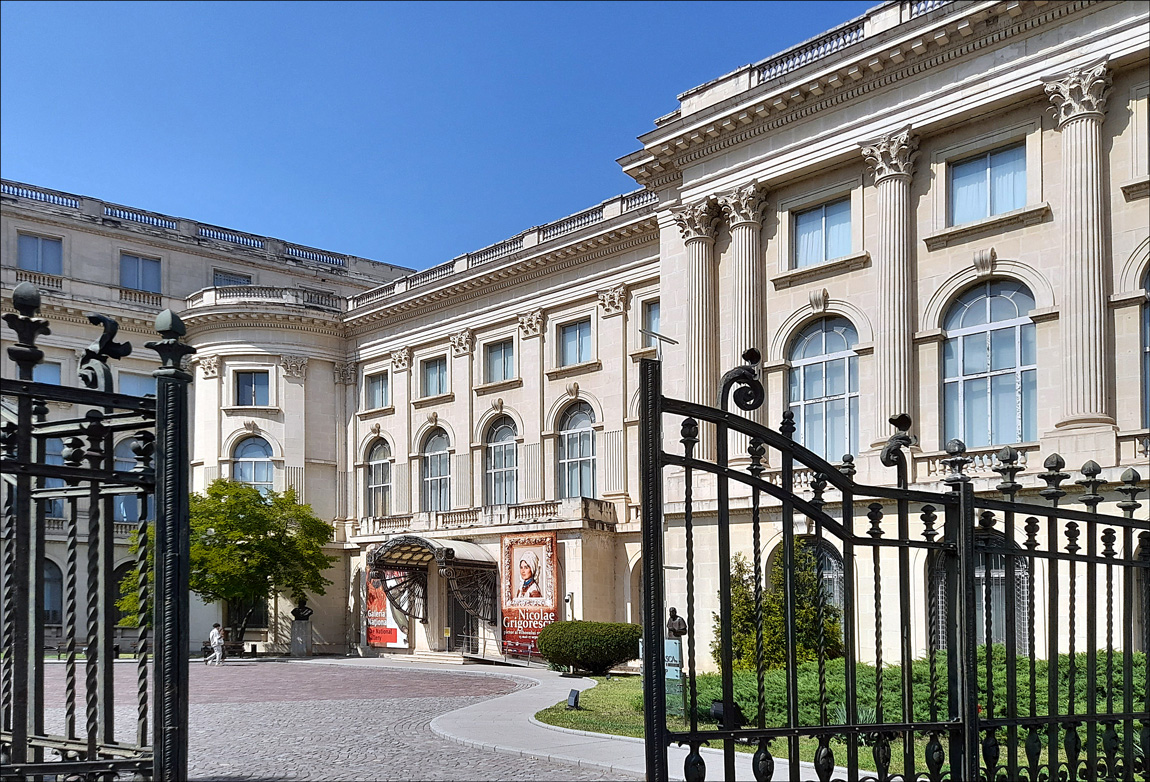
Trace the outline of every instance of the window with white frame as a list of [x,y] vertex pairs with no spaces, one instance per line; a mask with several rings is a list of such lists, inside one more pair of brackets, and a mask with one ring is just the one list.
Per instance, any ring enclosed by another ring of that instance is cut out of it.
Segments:
[[33,367],[33,381],[36,382],[60,385],[62,376],[62,364],[54,362],[43,362]]
[[160,260],[123,253],[120,259],[120,288],[156,293],[160,293],[161,289]]
[[120,372],[118,377],[120,393],[135,396],[156,395],[156,379],[150,375],[124,372]]
[[946,339],[943,346],[944,404],[945,440],[960,439],[969,447],[1036,441],[1036,372],[1035,327],[1027,315],[1035,306],[1033,295],[1025,286],[1013,281],[995,280],[979,284],[963,293],[950,307],[944,320]]
[[508,339],[486,344],[484,349],[485,359],[485,382],[491,383],[509,380],[515,378],[514,357],[514,340]]
[[794,218],[794,268],[804,268],[849,255],[851,251],[852,232],[851,227],[851,203],[848,197],[795,213]]
[[[64,446],[61,438],[49,438],[44,441],[44,464],[49,465],[64,466],[63,451]],[[49,518],[64,518],[64,499],[50,499],[44,501],[45,515]],[[42,478],[40,485],[45,488],[61,488],[66,484],[62,478]]]
[[591,319],[586,319],[560,327],[560,365],[564,366],[592,361],[591,340]]
[[375,409],[387,407],[389,403],[389,380],[388,373],[383,372],[367,375],[365,379],[365,398],[364,403],[366,409]]
[[819,319],[805,327],[794,340],[790,351],[789,402],[800,443],[820,456],[835,461],[847,454],[856,455],[859,451],[859,403],[858,358],[854,350],[858,341],[857,330],[842,316]]
[[60,567],[51,560],[44,557],[42,564],[43,624],[56,625],[62,624],[63,618],[63,576]]
[[252,279],[251,275],[223,270],[214,270],[213,275],[213,286],[217,287],[236,286],[247,286],[252,284]]
[[[1143,427],[1150,428],[1150,300],[1142,304],[1142,423]],[[1150,293],[1150,271],[1143,280],[1143,290]]]
[[18,235],[17,260],[18,268],[30,271],[59,276],[62,275],[62,239],[45,237],[22,233]]
[[[643,329],[648,332],[659,333],[660,319],[660,302],[657,298],[643,303],[642,308],[642,315]],[[642,334],[642,343],[643,347],[656,347],[657,339],[649,334]]]
[[421,390],[421,397],[432,397],[448,393],[447,374],[447,364],[446,357],[442,356],[425,360],[421,364],[422,385]]
[[950,225],[956,226],[1023,208],[1026,204],[1027,193],[1026,180],[1026,145],[1021,143],[975,156],[949,165],[949,183]]
[[422,510],[426,512],[435,512],[451,510],[450,489],[450,442],[447,434],[442,428],[435,428],[426,435],[422,452],[422,481],[421,504]]
[[[139,519],[139,496],[134,494],[119,494],[114,496],[114,520],[118,522],[136,523]],[[114,470],[128,472],[135,470],[138,464],[135,453],[132,449],[136,439],[126,439],[117,444],[114,451]],[[149,495],[147,500],[146,519],[150,520],[154,519],[154,507],[153,496]]]
[[485,505],[501,505],[517,503],[517,429],[513,420],[509,416],[503,415],[492,422],[487,431],[485,457]]
[[566,410],[560,420],[558,436],[558,462],[559,498],[595,497],[595,481],[594,412],[586,402],[576,402]]
[[240,406],[269,406],[269,373],[265,371],[236,371],[234,375],[235,393],[235,405]]
[[265,495],[273,489],[274,468],[272,460],[272,449],[266,440],[256,435],[245,439],[238,443],[233,452],[232,476],[234,480],[249,484]]
[[369,452],[367,460],[365,515],[375,517],[387,516],[391,514],[392,454],[391,449],[387,442],[381,439],[374,444]]

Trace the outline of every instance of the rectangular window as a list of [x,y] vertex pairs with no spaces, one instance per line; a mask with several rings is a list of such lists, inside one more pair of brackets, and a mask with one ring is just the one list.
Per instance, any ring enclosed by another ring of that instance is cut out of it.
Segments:
[[58,239],[22,234],[18,234],[18,268],[58,276],[62,275],[62,240]]
[[984,154],[950,165],[950,225],[956,226],[1022,208],[1026,205],[1026,156],[1024,143]]
[[485,349],[486,359],[486,373],[485,382],[492,383],[511,379],[515,377],[514,362],[514,340],[506,340],[488,344]]
[[33,366],[33,382],[48,383],[56,385],[61,385],[61,364],[53,362],[45,362]]
[[795,214],[794,222],[795,250],[794,268],[802,268],[849,255],[851,251],[851,228],[850,201],[849,197]]
[[120,261],[120,287],[127,289],[156,293],[161,292],[160,275],[160,260],[142,257],[122,253]]
[[[643,329],[649,332],[659,333],[660,319],[660,303],[657,299],[643,303]],[[643,334],[643,338],[642,343],[644,347],[655,347],[657,340],[648,334]]]
[[367,376],[365,382],[365,408],[374,409],[388,407],[389,400],[388,373],[378,373]]
[[590,318],[579,322],[566,325],[561,328],[560,340],[561,344],[561,359],[560,364],[564,366],[591,361],[591,327]]
[[426,360],[422,364],[422,397],[430,397],[448,393],[447,382],[447,366],[445,356]]
[[261,371],[243,371],[235,373],[236,399],[236,406],[269,406],[269,377],[267,372]]
[[249,275],[227,271],[215,270],[213,274],[213,286],[218,287],[225,286],[252,285],[252,277]]
[[156,396],[156,379],[150,375],[121,372],[119,375],[119,392],[124,394],[140,397],[150,395]]

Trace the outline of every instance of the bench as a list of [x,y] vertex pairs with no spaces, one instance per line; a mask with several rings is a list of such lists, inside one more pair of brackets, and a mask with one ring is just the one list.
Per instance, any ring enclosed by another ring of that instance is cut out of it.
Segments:
[[[135,654],[137,647],[137,642],[133,641],[126,645],[119,643],[113,644],[113,659],[118,658],[121,653],[126,653]],[[62,659],[67,653],[67,641],[62,641],[54,645],[47,645],[45,649],[45,653],[55,652],[57,660]],[[77,639],[75,650],[78,655],[82,655],[86,650],[86,644]]]
[[[231,657],[243,657],[245,653],[243,642],[233,642],[229,641],[224,643],[224,659]],[[214,654],[209,641],[202,641],[201,652],[205,661]],[[253,643],[249,655],[252,657],[256,657],[255,646]]]

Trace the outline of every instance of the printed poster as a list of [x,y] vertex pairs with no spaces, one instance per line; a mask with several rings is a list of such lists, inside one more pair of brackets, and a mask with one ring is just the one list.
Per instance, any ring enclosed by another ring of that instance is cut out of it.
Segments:
[[[380,579],[370,577],[376,573],[373,571],[368,573],[366,603],[366,625],[367,645],[373,647],[398,648],[408,648],[407,630],[409,618],[401,612],[389,600]],[[384,571],[383,575],[390,580],[399,574],[393,571]]]
[[502,536],[500,565],[501,577],[502,639],[503,653],[523,656],[538,655],[537,638],[542,628],[557,620],[557,589],[556,532]]

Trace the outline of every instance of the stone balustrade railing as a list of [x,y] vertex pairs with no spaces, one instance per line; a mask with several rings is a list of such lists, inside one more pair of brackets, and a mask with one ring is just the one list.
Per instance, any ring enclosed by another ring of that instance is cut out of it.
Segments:
[[335,312],[343,312],[347,300],[339,295],[303,289],[269,286],[238,285],[206,288],[194,293],[185,300],[189,308],[205,307],[226,304],[255,302],[284,304]]
[[[950,456],[944,451],[913,455],[915,480],[919,482],[943,480],[950,473],[950,469],[942,462]],[[973,460],[964,470],[965,474],[975,477],[992,477],[997,475],[992,469],[1001,462],[996,456],[1003,446],[970,447],[964,455]],[[1030,455],[1039,452],[1039,444],[1014,445],[1013,447],[1019,454],[1018,465],[1022,466],[1023,470],[1027,469]]]
[[837,28],[809,42],[787,50],[759,65],[760,80],[766,81],[782,76],[808,64],[826,57],[838,51],[863,40],[865,36],[865,20],[858,20]]

